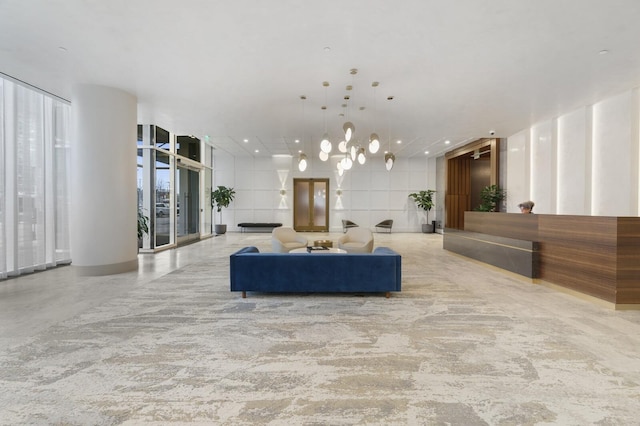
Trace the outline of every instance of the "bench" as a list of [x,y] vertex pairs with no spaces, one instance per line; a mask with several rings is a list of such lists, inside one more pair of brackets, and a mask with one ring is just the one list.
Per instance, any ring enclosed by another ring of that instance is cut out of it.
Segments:
[[267,229],[267,228],[272,230],[274,228],[281,227],[283,223],[269,223],[249,222],[245,222],[243,223],[239,223],[237,226],[241,228],[241,232],[244,232],[246,228],[263,228]]

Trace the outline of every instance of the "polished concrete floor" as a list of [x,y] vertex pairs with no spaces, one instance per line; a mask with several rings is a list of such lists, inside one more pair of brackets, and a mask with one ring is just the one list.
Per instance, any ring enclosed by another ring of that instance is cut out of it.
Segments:
[[[76,277],[71,266],[0,281],[0,425],[113,425],[117,424],[296,425],[628,425],[640,423],[640,311],[616,311],[601,304],[540,285],[442,250],[441,234],[375,234],[375,246],[389,246],[403,255],[403,291],[387,299],[378,294],[248,294],[247,300],[229,291],[228,254],[248,244],[270,252],[270,234],[229,233],[197,243],[153,255],[141,255],[138,272],[102,277]],[[306,234],[310,240],[322,238],[337,239],[340,234]]]

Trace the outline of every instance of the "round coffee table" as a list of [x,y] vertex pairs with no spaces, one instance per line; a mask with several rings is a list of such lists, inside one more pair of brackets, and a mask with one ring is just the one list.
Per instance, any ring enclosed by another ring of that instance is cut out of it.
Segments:
[[299,248],[289,251],[289,253],[304,253],[317,254],[315,253],[322,254],[330,254],[347,253],[347,251],[342,249],[336,248],[328,248],[325,250],[314,250],[308,251],[308,249],[306,248]]

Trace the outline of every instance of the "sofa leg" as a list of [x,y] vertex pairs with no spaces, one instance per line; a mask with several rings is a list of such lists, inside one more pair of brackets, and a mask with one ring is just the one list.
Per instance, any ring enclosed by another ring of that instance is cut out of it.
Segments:
[[390,298],[390,292],[386,292],[385,295],[386,298]]
[[242,298],[246,298],[246,291],[242,291]]

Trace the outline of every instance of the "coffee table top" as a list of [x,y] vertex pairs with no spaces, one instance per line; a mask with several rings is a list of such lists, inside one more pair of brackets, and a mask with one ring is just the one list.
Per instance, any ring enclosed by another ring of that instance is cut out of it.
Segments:
[[290,251],[288,252],[291,253],[304,253],[317,254],[315,253],[324,254],[328,254],[347,253],[347,251],[342,249],[336,248],[328,248],[325,250],[315,250],[307,251],[307,248],[298,248]]

